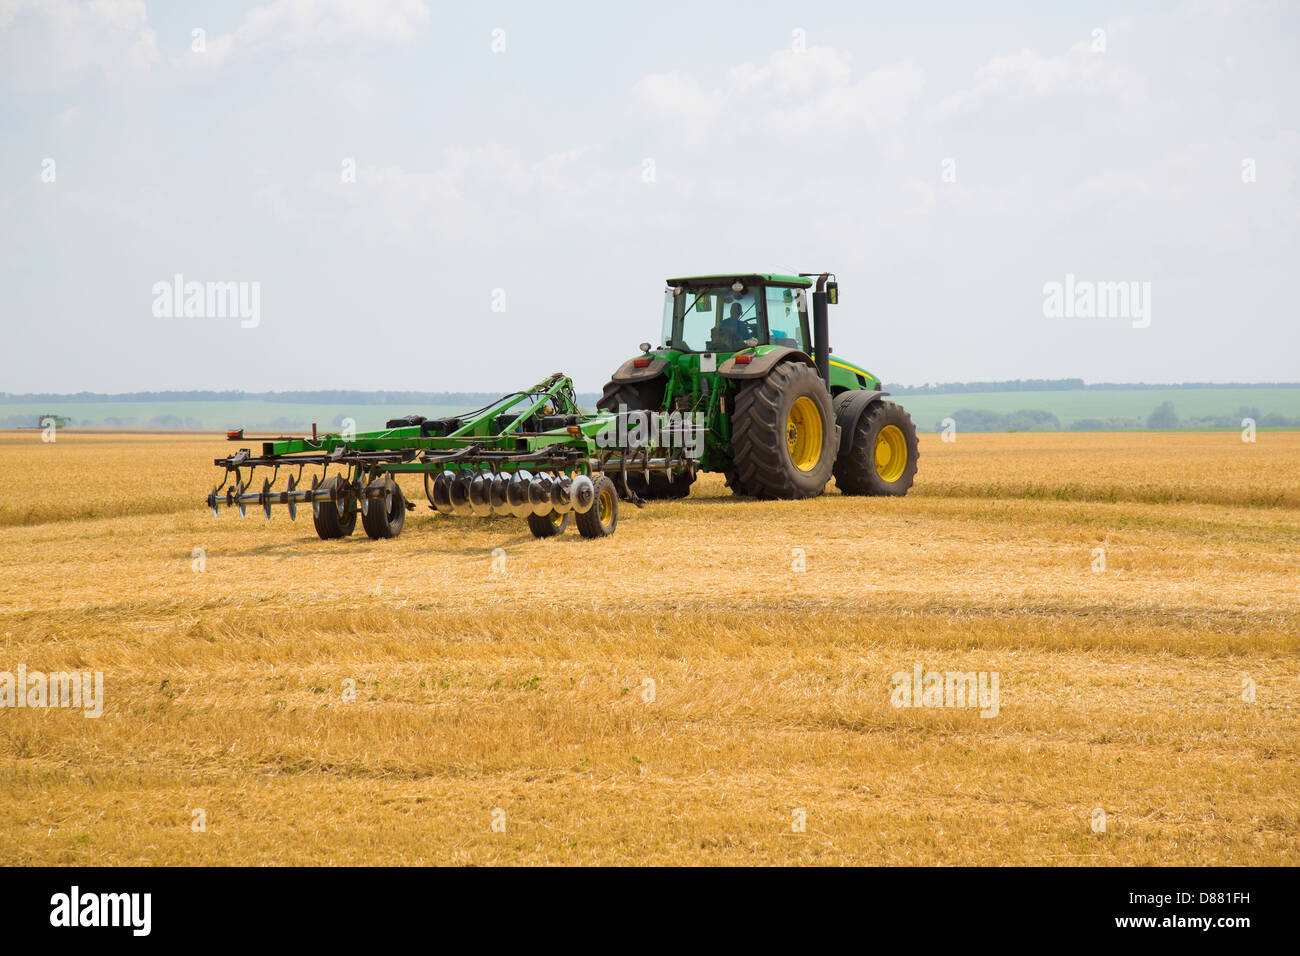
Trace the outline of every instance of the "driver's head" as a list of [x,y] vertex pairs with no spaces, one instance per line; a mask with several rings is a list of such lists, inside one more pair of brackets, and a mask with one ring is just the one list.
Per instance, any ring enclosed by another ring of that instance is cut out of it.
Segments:
[[733,302],[730,307],[729,318],[733,320],[740,320],[742,316],[743,312],[740,302]]

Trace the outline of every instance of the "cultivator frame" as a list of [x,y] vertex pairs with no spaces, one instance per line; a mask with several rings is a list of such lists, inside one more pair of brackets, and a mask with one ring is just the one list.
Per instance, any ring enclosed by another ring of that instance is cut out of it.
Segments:
[[[409,504],[392,475],[421,473],[431,509],[453,516],[512,515],[525,518],[536,537],[548,537],[562,532],[573,514],[584,537],[603,537],[615,530],[618,498],[642,504],[628,482],[628,475],[694,476],[697,462],[686,449],[703,446],[703,425],[682,422],[669,444],[611,443],[610,436],[626,435],[613,412],[583,413],[576,401],[571,379],[559,372],[528,389],[510,394],[465,415],[429,420],[417,416],[390,421],[386,429],[352,435],[313,432],[312,438],[284,437],[263,441],[259,456],[247,448],[213,462],[226,470],[221,483],[210,492],[205,502],[216,516],[221,507],[234,508],[244,518],[250,505],[261,508],[269,521],[274,504],[287,506],[290,518],[296,521],[298,504],[311,504],[317,532],[323,539],[350,535],[359,510],[367,534],[373,538],[395,537],[400,532]],[[273,490],[280,469],[296,470],[283,490]],[[307,467],[321,467],[323,472],[304,488],[303,473]],[[273,472],[255,491],[254,474],[259,467]],[[243,439],[242,430],[228,435],[231,440]]]

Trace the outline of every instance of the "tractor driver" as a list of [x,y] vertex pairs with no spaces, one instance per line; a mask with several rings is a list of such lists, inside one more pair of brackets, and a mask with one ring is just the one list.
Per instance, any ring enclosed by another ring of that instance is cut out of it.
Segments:
[[737,351],[743,348],[745,340],[749,337],[749,328],[743,317],[744,311],[740,302],[733,302],[730,306],[728,317],[721,322],[715,331],[716,349],[720,351]]

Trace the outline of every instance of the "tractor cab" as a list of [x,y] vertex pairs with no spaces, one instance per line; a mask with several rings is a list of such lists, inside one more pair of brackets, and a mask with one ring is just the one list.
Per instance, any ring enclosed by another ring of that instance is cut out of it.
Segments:
[[804,277],[765,274],[710,276],[670,279],[665,294],[663,333],[664,346],[677,351],[697,353],[734,353],[750,347],[771,345],[792,348],[811,355],[812,349],[806,291],[813,283]]

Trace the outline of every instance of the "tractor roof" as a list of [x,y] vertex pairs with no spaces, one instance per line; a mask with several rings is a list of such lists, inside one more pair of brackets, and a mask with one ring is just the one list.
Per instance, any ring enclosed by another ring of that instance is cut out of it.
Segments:
[[673,278],[667,280],[667,284],[672,287],[693,287],[726,284],[738,280],[746,284],[762,284],[786,287],[809,288],[813,284],[811,279],[798,276],[775,274],[750,273],[752,274],[720,274]]

